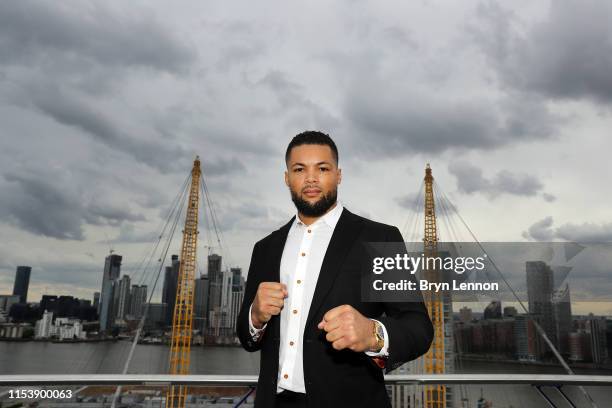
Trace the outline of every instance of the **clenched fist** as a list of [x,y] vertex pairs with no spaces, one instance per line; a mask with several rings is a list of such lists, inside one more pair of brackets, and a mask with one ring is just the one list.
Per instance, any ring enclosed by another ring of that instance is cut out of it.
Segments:
[[332,347],[337,350],[341,350],[347,348],[353,351],[360,352],[373,350],[376,345],[376,339],[373,334],[374,326],[374,322],[370,319],[364,316],[358,311],[351,306],[346,304],[334,308],[330,310],[323,316],[323,320],[319,323],[317,327],[327,332],[326,339],[332,343]]
[[286,285],[278,282],[261,282],[258,287],[256,295],[251,308],[251,317],[254,327],[258,328],[262,328],[264,324],[268,322],[273,315],[279,315],[284,305],[284,298],[286,298],[288,294],[286,287]]

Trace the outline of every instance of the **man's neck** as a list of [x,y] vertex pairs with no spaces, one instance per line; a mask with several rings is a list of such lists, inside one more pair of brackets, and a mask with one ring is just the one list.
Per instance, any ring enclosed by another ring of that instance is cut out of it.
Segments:
[[319,216],[307,216],[299,212],[298,211],[298,216],[301,222],[307,226],[311,225],[315,222],[320,218],[324,216],[331,211],[337,206],[338,202],[336,201],[325,213]]

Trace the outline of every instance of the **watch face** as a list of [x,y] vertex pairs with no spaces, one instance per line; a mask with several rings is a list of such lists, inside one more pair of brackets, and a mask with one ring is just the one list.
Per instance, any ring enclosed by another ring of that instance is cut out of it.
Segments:
[[381,325],[380,324],[376,324],[376,334],[382,339],[384,339],[384,331]]

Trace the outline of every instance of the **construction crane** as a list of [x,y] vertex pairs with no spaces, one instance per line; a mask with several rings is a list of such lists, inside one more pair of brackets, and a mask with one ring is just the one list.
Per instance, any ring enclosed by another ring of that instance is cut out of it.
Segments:
[[[173,315],[172,334],[170,354],[170,374],[189,374],[190,356],[193,316],[194,281],[196,268],[196,256],[198,232],[198,215],[201,172],[199,156],[195,158],[191,174],[191,182],[182,243],[176,299]],[[169,388],[166,400],[166,408],[184,408],[187,394],[187,387],[181,385],[177,386],[173,385]]]
[[[441,374],[445,372],[445,348],[444,311],[444,301],[439,291],[429,290],[423,292],[424,300],[434,328],[434,337],[430,348],[423,358],[424,372],[430,374]],[[425,188],[424,221],[424,257],[436,257],[438,249],[438,232],[434,196],[432,168],[428,162],[425,171],[424,184]],[[424,389],[424,408],[446,408],[446,385],[426,385]],[[430,282],[440,282],[440,272],[435,267],[424,270],[424,278]]]

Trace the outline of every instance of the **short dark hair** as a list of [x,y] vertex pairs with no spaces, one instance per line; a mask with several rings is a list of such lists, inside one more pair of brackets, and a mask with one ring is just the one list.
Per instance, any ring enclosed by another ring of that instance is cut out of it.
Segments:
[[305,131],[300,133],[293,137],[287,148],[285,158],[286,164],[288,161],[290,156],[291,150],[295,147],[302,145],[326,145],[330,147],[337,165],[338,163],[338,150],[335,143],[328,134],[323,133],[319,131]]

